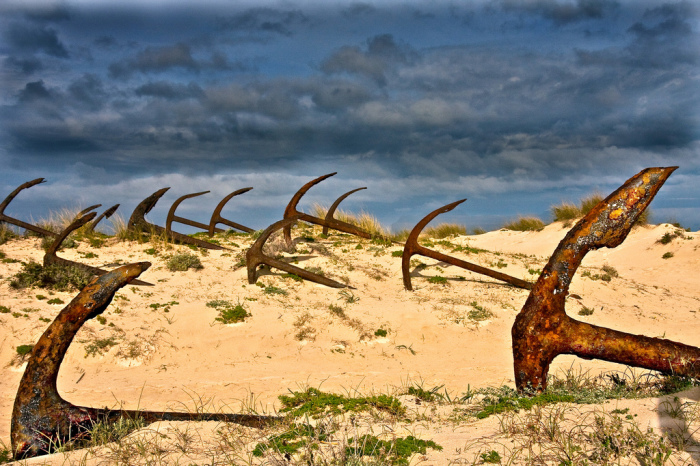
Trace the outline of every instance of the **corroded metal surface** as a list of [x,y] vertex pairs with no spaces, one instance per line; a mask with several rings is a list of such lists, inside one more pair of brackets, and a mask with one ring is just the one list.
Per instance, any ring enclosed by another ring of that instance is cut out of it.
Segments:
[[414,254],[418,254],[448,263],[465,269],[470,271],[488,276],[520,288],[529,289],[532,287],[532,283],[462,260],[435,251],[422,246],[418,244],[418,237],[427,224],[440,214],[449,212],[467,199],[463,199],[437,209],[432,212],[425,217],[413,228],[406,241],[402,257],[402,273],[404,286],[406,290],[412,290],[410,271],[410,262],[411,258]]
[[25,182],[8,195],[0,205],[0,222],[6,222],[34,232],[44,236],[56,236],[56,233],[50,231],[34,225],[22,221],[9,216],[4,213],[5,209],[14,198],[23,190],[41,183],[45,182],[45,178],[38,178],[31,181]]
[[[286,207],[284,214],[285,219],[295,217],[299,220],[322,226],[326,225],[325,219],[321,219],[298,211],[297,206],[300,200],[307,191],[315,185],[328,178],[338,173],[334,172],[310,181],[300,188],[294,195]],[[351,224],[333,219],[328,225],[331,228],[365,238],[369,238],[372,236],[363,230]],[[293,221],[283,228],[284,239],[289,247],[292,243],[291,234],[291,226]]]
[[[169,234],[172,232],[172,223],[176,222],[202,229],[208,230],[210,225],[206,225],[200,222],[195,221],[178,216],[175,215],[175,211],[182,201],[209,193],[211,191],[205,191],[203,192],[193,193],[184,195],[177,199],[172,205],[167,215],[165,231]],[[217,232],[221,232],[224,230],[216,229]]]
[[[354,193],[361,190],[368,189],[365,187],[361,187],[350,191],[340,196],[331,206],[328,210],[324,219],[324,221],[322,233],[327,236],[329,227],[334,228],[333,225],[337,221],[334,217],[335,212],[340,203],[349,196]],[[358,229],[359,230],[356,234],[356,236],[363,237],[368,239],[372,237],[368,232]]]
[[[94,275],[99,276],[109,273],[104,270],[57,256],[57,253],[62,243],[71,233],[92,220],[97,214],[92,212],[78,217],[55,238],[53,242],[48,248],[44,256],[43,262],[45,267],[52,264],[58,264],[67,267],[78,267]],[[129,284],[143,286],[153,286],[153,284],[136,279],[134,279]],[[95,208],[96,206],[91,207]]]
[[86,228],[86,232],[92,232],[102,219],[106,218],[110,218],[116,211],[121,204],[117,204],[104,211],[100,216],[99,216],[90,224]]
[[107,308],[117,290],[131,282],[151,265],[147,261],[123,266],[93,280],[62,310],[33,347],[26,369],[21,379],[13,409],[11,423],[11,446],[16,460],[49,453],[55,447],[73,439],[87,438],[92,424],[101,421],[113,422],[122,417],[141,418],[148,423],[163,420],[212,420],[237,423],[254,427],[259,427],[277,418],[253,415],[218,413],[189,413],[129,410],[114,410],[77,406],[63,399],[58,392],[56,384],[58,373],[65,354],[78,331],[86,321],[99,315]]
[[254,189],[251,186],[234,191],[222,199],[213,212],[208,229],[210,238],[214,233],[216,231],[223,231],[216,228],[217,223],[221,223],[233,228],[249,233],[255,232],[253,229],[231,221],[221,216],[221,212],[225,205],[234,197]]
[[263,252],[263,246],[272,233],[287,226],[290,226],[295,222],[299,220],[300,216],[294,216],[276,222],[269,226],[251,246],[246,253],[246,260],[248,280],[251,285],[257,282],[257,270],[259,265],[264,264],[277,268],[289,273],[294,274],[304,279],[331,287],[336,288],[345,288],[346,285],[327,278],[266,255]]
[[170,188],[162,188],[143,200],[134,210],[127,225],[130,230],[140,230],[146,233],[154,232],[157,234],[163,234],[174,241],[182,243],[189,244],[208,249],[227,250],[228,248],[182,234],[176,232],[168,231],[164,228],[153,224],[145,220],[145,215],[150,212],[158,201]]
[[630,334],[577,321],[565,314],[565,301],[571,280],[585,255],[590,251],[603,247],[614,248],[624,241],[636,221],[668,177],[677,167],[645,169],[630,179],[593,209],[571,229],[557,247],[533,288],[512,329],[515,380],[518,389],[540,391],[546,388],[548,368],[553,358],[560,354],[572,354],[587,359],[599,359],[678,375],[700,377],[700,348],[658,338]]

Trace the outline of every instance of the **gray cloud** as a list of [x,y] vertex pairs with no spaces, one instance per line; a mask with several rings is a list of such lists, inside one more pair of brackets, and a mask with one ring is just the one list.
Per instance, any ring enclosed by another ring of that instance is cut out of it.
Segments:
[[139,96],[145,96],[158,97],[170,100],[177,100],[189,98],[197,98],[202,97],[204,93],[201,87],[195,83],[192,82],[186,85],[162,81],[150,82],[140,86],[135,90],[135,94]]
[[573,3],[568,1],[552,0],[500,0],[501,7],[506,11],[510,11],[526,13],[538,15],[553,22],[558,25],[563,25],[571,23],[593,19],[601,19],[608,14],[616,11],[619,7],[619,2],[610,0],[577,0]]
[[8,43],[17,50],[33,53],[41,51],[48,55],[60,58],[68,58],[69,54],[66,48],[59,38],[56,30],[52,28],[28,23],[12,22],[9,26],[4,35]]
[[357,46],[343,46],[322,62],[321,70],[328,74],[343,73],[357,74],[368,77],[381,85],[386,85],[386,73],[392,66],[408,62],[408,53],[400,48],[395,42],[391,34],[382,34],[367,40],[367,50],[363,51]]
[[278,10],[270,8],[253,8],[232,16],[219,20],[219,28],[230,30],[237,33],[244,32],[259,32],[276,34],[289,37],[293,35],[293,28],[308,22],[308,18],[299,10]]
[[4,66],[15,70],[19,72],[24,75],[31,75],[43,69],[43,65],[41,61],[35,57],[21,58],[11,56],[4,59]]

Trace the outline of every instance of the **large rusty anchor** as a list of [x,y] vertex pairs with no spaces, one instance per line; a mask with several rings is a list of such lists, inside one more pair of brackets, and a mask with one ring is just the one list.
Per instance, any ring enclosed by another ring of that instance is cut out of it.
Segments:
[[225,230],[215,227],[219,223],[223,223],[234,228],[250,233],[254,231],[250,228],[241,225],[226,219],[221,216],[221,211],[228,201],[233,197],[253,189],[252,186],[235,191],[224,198],[217,206],[212,216],[209,225],[205,224],[175,215],[175,211],[182,201],[205,194],[209,193],[210,191],[201,192],[189,194],[182,196],[175,201],[168,212],[166,223],[166,232],[171,233],[171,227],[173,222],[177,222],[205,230],[208,232],[210,237],[216,232],[224,232]]
[[683,376],[700,377],[700,348],[658,338],[630,334],[577,321],[565,314],[565,302],[571,280],[585,255],[590,251],[603,247],[614,248],[623,242],[637,219],[646,208],[668,177],[678,167],[647,168],[628,180],[624,184],[596,206],[567,233],[554,252],[534,286],[512,328],[514,367],[516,385],[519,391],[543,391],[546,387],[550,362],[559,354],[572,354],[587,359],[599,359]]
[[160,189],[142,201],[134,210],[128,222],[128,227],[131,231],[139,229],[144,232],[154,232],[158,234],[164,234],[166,237],[178,242],[197,246],[202,248],[224,250],[229,249],[222,246],[201,240],[179,233],[167,230],[162,227],[153,224],[146,221],[145,216],[155,205],[158,201],[170,188],[169,187]]
[[249,233],[255,232],[253,229],[231,221],[221,216],[221,212],[224,207],[233,197],[249,191],[253,189],[252,187],[245,187],[247,188],[242,188],[231,193],[221,200],[215,209],[212,215],[208,229],[210,238],[214,234],[215,230],[220,231],[215,227],[219,222],[233,228]]
[[413,254],[417,254],[425,256],[457,266],[473,272],[485,275],[507,283],[520,288],[529,289],[532,287],[532,283],[517,278],[503,273],[499,272],[462,260],[447,255],[427,248],[418,244],[418,237],[427,224],[440,214],[449,212],[467,199],[463,199],[437,209],[432,212],[425,217],[413,228],[406,241],[402,257],[402,273],[404,286],[406,290],[412,290],[410,271],[410,260]]
[[263,264],[280,269],[284,271],[298,276],[304,279],[331,287],[336,288],[344,288],[347,286],[343,284],[272,257],[268,256],[263,253],[263,246],[272,233],[287,226],[290,226],[295,222],[299,220],[300,216],[294,216],[290,218],[283,219],[270,225],[251,246],[246,253],[246,260],[248,279],[249,284],[255,284],[257,280],[257,270],[259,265]]
[[[342,195],[332,204],[328,210],[324,219],[322,234],[328,235],[329,226],[335,229],[334,225],[337,220],[334,217],[335,212],[340,203],[349,196],[354,193],[361,190],[368,189],[365,187],[360,187],[352,190]],[[368,233],[361,230],[361,234],[357,234],[357,236],[368,238],[372,237]]]
[[56,236],[56,233],[22,221],[9,216],[4,213],[5,209],[14,198],[23,190],[41,183],[45,182],[45,178],[38,178],[31,181],[25,182],[10,193],[0,205],[0,222],[6,222],[34,232],[44,236]]
[[[71,233],[92,220],[97,215],[93,211],[85,215],[76,217],[71,224],[67,227],[55,238],[53,242],[48,248],[44,256],[43,262],[45,266],[56,264],[66,267],[78,267],[96,276],[104,275],[109,272],[102,269],[77,262],[57,256],[57,252],[63,242]],[[143,286],[153,286],[153,284],[136,279],[133,279],[129,284]],[[90,210],[99,206],[91,206]],[[86,208],[83,212],[89,211]]]
[[22,459],[49,453],[54,445],[60,445],[70,440],[87,438],[92,425],[99,421],[113,422],[121,418],[142,419],[147,423],[163,420],[211,420],[236,423],[253,427],[260,427],[277,419],[273,417],[245,414],[211,413],[193,413],[113,409],[77,406],[63,399],[57,391],[56,382],[61,363],[75,335],[86,321],[99,315],[107,308],[117,290],[131,282],[151,265],[147,261],[123,266],[93,280],[63,309],[37,342],[30,355],[27,367],[20,382],[12,413],[11,426],[11,444],[15,459]]
[[[322,226],[326,225],[326,220],[315,217],[297,210],[297,206],[300,200],[309,189],[315,185],[328,178],[337,174],[337,172],[333,172],[310,181],[300,188],[294,195],[286,207],[283,217],[286,219],[298,216],[298,220]],[[332,221],[327,224],[331,228],[365,238],[372,238],[369,233],[349,223],[336,220],[331,218]],[[285,240],[288,246],[292,245],[291,232],[291,226],[293,221],[283,228],[283,232]],[[338,203],[344,199],[342,195]],[[353,192],[346,193],[345,197]]]

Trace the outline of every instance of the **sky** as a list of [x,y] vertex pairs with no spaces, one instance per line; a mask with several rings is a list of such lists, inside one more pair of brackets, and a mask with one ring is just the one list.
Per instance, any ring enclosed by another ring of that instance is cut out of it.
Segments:
[[[434,220],[493,230],[517,216],[534,215],[550,222],[550,206],[598,192],[607,195],[640,170],[652,166],[679,166],[651,205],[653,222],[679,222],[685,227],[700,230],[700,2],[627,0],[351,1],[187,1],[11,0],[0,3],[0,199],[24,182],[42,176],[47,182],[22,192],[4,212],[19,219],[37,221],[60,209],[121,203],[118,213],[126,219],[141,200],[162,187],[172,187],[146,218],[163,226],[170,205],[181,195],[208,190],[208,194],[181,203],[177,215],[207,223],[216,204],[231,191],[250,186],[252,190],[230,201],[223,216],[258,230],[281,218],[291,196],[309,180],[334,171],[339,173],[311,189],[298,206],[308,212],[315,202],[327,206],[343,193],[364,186],[340,205],[341,210],[370,212],[392,230],[410,228],[433,209],[466,197],[468,202]],[[192,228],[176,225],[178,231],[193,232]]]

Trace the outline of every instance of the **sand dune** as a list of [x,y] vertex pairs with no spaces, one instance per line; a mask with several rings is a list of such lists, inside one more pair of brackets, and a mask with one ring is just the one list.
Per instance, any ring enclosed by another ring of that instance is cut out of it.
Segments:
[[[349,283],[353,289],[338,290],[289,278],[277,270],[261,270],[258,286],[247,283],[245,268],[234,266],[252,241],[246,236],[229,236],[221,242],[233,251],[199,253],[203,269],[172,273],[165,265],[168,255],[191,250],[182,246],[152,248],[153,244],[110,241],[100,249],[84,244],[60,252],[61,256],[95,266],[140,261],[153,261],[153,266],[140,277],[156,286],[122,288],[104,315],[105,321],[90,320],[80,331],[66,356],[58,381],[59,391],[71,402],[84,405],[150,409],[194,410],[204,402],[209,408],[236,411],[253,403],[257,410],[272,413],[280,407],[278,395],[313,387],[335,393],[395,393],[419,420],[406,424],[369,420],[377,435],[416,435],[444,447],[413,458],[411,464],[470,464],[480,452],[494,450],[507,456],[506,440],[500,440],[499,419],[454,418],[454,405],[417,403],[415,398],[404,394],[409,386],[438,387],[456,396],[478,387],[514,385],[510,329],[529,292],[431,259],[415,256],[412,276],[415,292],[403,290],[397,246],[387,247],[345,235],[319,236],[320,230],[295,231],[296,237],[313,235],[313,241],[297,241],[294,253],[275,251],[302,267],[320,269],[327,277]],[[677,231],[672,225],[636,227],[621,246],[589,253],[569,290],[581,298],[567,300],[567,313],[584,321],[633,333],[662,337],[700,347],[700,233],[687,231],[666,245],[657,242],[665,233]],[[0,266],[0,303],[12,312],[0,314],[0,365],[0,438],[8,447],[12,404],[23,369],[15,347],[34,343],[65,304],[48,304],[52,298],[68,303],[76,292],[50,292],[40,289],[14,290],[8,280],[22,268],[20,261],[43,260],[38,238],[15,239],[0,246],[6,258]],[[533,282],[567,229],[556,222],[537,232],[494,231],[481,235],[450,238],[435,249]],[[665,399],[650,398],[576,407],[581,418],[596,410],[627,409],[644,432],[650,426],[660,435],[673,420],[659,408]],[[188,453],[166,444],[163,463],[230,464],[263,461],[249,455],[257,434],[250,434],[240,462],[227,463],[219,446],[199,446]],[[220,445],[221,428],[207,423],[157,423],[146,431],[160,431],[170,443],[185,429],[203,445]],[[71,464],[88,455],[88,464],[120,462],[103,451],[88,454],[84,450],[35,459],[31,463]],[[217,309],[206,305],[214,299],[243,305],[251,315],[242,323],[226,325],[216,321]],[[575,369],[594,373],[626,368],[610,363],[559,356],[551,370]],[[690,462],[700,460],[691,443],[673,458]],[[605,265],[614,267],[619,276],[607,281],[595,279]],[[694,404],[700,397],[699,388],[680,394]],[[428,277],[447,277],[447,284],[431,284]],[[456,246],[479,248],[484,252],[453,251]],[[577,314],[584,307],[594,311],[586,317]],[[94,349],[96,343],[107,341],[102,351]]]

